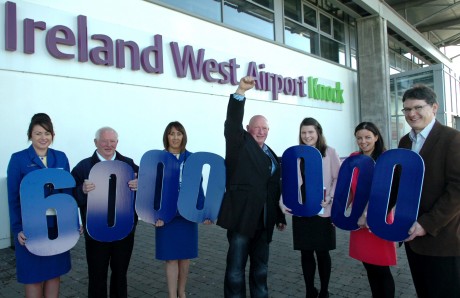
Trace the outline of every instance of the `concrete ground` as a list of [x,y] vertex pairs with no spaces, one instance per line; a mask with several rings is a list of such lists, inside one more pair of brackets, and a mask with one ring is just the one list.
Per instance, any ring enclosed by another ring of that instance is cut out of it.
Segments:
[[[200,225],[199,258],[191,260],[190,272],[187,287],[187,293],[188,297],[212,298],[223,297],[223,283],[225,268],[227,246],[226,231],[215,225],[208,226]],[[150,225],[140,221],[136,233],[135,244],[128,275],[128,297],[167,297],[167,288],[163,262],[155,260],[154,228]],[[278,298],[289,297],[305,297],[305,288],[300,263],[300,252],[292,250],[292,232],[289,217],[288,227],[283,233],[276,230],[270,248],[269,274],[268,279],[270,297]],[[349,232],[337,229],[337,250],[331,251],[332,263],[332,273],[329,290],[332,297],[370,298],[371,294],[365,271],[361,263],[348,257],[348,246]],[[68,298],[87,297],[87,268],[84,249],[84,241],[82,237],[75,247],[71,250],[72,260],[72,270],[61,278],[61,286],[60,297]],[[24,287],[16,282],[15,263],[14,251],[10,248],[0,249],[0,297],[9,298],[24,297]],[[404,248],[400,247],[398,251],[398,265],[391,268],[396,284],[396,297],[410,298],[416,296],[405,254]]]

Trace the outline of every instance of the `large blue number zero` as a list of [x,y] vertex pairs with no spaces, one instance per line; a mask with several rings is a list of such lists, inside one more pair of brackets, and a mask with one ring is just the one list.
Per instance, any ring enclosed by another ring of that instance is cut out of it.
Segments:
[[[88,193],[87,208],[87,229],[88,233],[93,239],[104,242],[109,242],[119,240],[124,238],[132,231],[134,224],[134,194],[128,186],[128,182],[134,179],[134,173],[132,167],[126,163],[118,160],[100,162],[94,165],[91,170],[88,179],[96,185],[95,189]],[[110,210],[109,197],[111,193],[114,197],[115,210]],[[108,225],[108,217],[113,217],[114,221],[113,226]],[[110,189],[112,183],[115,191]],[[114,212],[114,214],[109,213]]]
[[166,151],[158,150],[150,150],[145,153],[141,159],[138,180],[138,191],[136,199],[136,212],[143,221],[153,224],[160,219],[166,223],[170,221],[175,217],[177,210],[177,203],[179,188],[179,183],[180,165],[175,156]]
[[[322,158],[321,154],[316,148],[305,145],[299,145],[288,148],[283,154],[282,159],[282,176],[283,186],[282,190],[283,196],[283,201],[286,207],[291,209],[293,215],[300,216],[312,216],[318,214],[321,210],[321,202],[324,198],[322,165]],[[305,192],[305,203],[299,202],[300,194],[300,186],[298,180],[298,158],[304,159],[304,166],[305,180],[303,185]]]
[[[411,227],[417,218],[424,175],[424,162],[420,155],[408,149],[394,149],[384,152],[378,159],[375,168],[373,181],[370,196],[367,215],[367,221],[369,226],[373,233],[382,238],[391,241],[402,241],[409,237],[408,232]],[[401,167],[398,192],[397,195],[394,221],[391,225],[386,222],[386,218],[388,211],[391,191],[395,176],[394,168],[398,165]]]
[[[185,218],[191,221],[200,223],[207,219],[215,221],[217,218],[225,189],[225,166],[224,159],[218,155],[206,152],[198,152],[190,155],[183,167],[182,180],[178,201],[178,209],[180,214]],[[205,164],[210,165],[209,179],[207,184],[206,195],[203,194],[202,183],[202,169]],[[204,205],[202,209],[197,208],[200,199],[204,199]]]
[[[365,155],[357,155],[346,158],[341,166],[339,171],[331,213],[332,220],[337,227],[344,230],[355,230],[360,228],[357,223],[359,218],[362,214],[368,202],[373,178],[374,168],[374,161],[369,157]],[[346,215],[350,194],[353,200],[352,205],[351,212],[348,217]],[[356,178],[356,186],[355,193],[351,192],[352,180]]]

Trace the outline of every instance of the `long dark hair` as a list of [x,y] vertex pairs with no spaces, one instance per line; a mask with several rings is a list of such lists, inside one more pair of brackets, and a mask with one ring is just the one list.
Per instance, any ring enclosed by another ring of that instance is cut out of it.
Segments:
[[326,155],[326,152],[327,146],[325,137],[324,137],[322,128],[320,124],[316,119],[309,117],[304,119],[303,119],[299,127],[299,143],[300,145],[305,144],[302,142],[301,133],[301,128],[304,126],[313,126],[315,129],[317,133],[318,137],[318,139],[315,146],[320,152],[323,157],[327,156]]
[[40,126],[52,135],[52,139],[54,139],[54,134],[55,136],[53,125],[51,119],[47,114],[43,113],[38,113],[34,115],[33,115],[27,132],[28,140],[31,140],[32,136],[32,133],[34,126],[38,125]]
[[174,121],[169,123],[165,129],[163,136],[163,142],[165,150],[168,150],[169,145],[168,136],[171,131],[173,127],[184,135],[182,139],[180,153],[184,152],[186,147],[187,141],[187,134],[184,127],[181,123],[177,121]]
[[[362,122],[356,126],[354,134],[356,135],[357,132],[361,130],[365,129],[371,132],[376,136],[377,136],[377,141],[375,142],[375,146],[373,152],[371,153],[371,157],[374,161],[386,150],[382,136],[379,129],[378,128],[374,123],[370,122]],[[360,151],[362,154],[361,150]]]

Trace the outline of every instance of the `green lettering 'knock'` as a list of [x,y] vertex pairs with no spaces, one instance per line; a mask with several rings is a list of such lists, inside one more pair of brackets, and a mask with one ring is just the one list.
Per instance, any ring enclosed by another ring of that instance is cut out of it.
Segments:
[[311,98],[324,101],[330,101],[336,103],[344,103],[343,94],[344,90],[341,87],[341,82],[336,82],[334,87],[318,84],[318,78],[308,77],[308,97]]

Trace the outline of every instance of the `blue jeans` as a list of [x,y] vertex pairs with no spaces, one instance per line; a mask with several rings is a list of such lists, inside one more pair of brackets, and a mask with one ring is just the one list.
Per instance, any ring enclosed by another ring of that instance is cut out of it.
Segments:
[[249,283],[251,297],[256,298],[268,298],[267,278],[269,250],[269,244],[267,240],[267,231],[263,229],[256,231],[254,237],[250,238],[236,232],[227,231],[227,236],[229,247],[227,255],[227,262],[224,285],[224,296],[227,298],[237,298],[246,297],[246,293],[245,270],[248,257],[250,258]]

